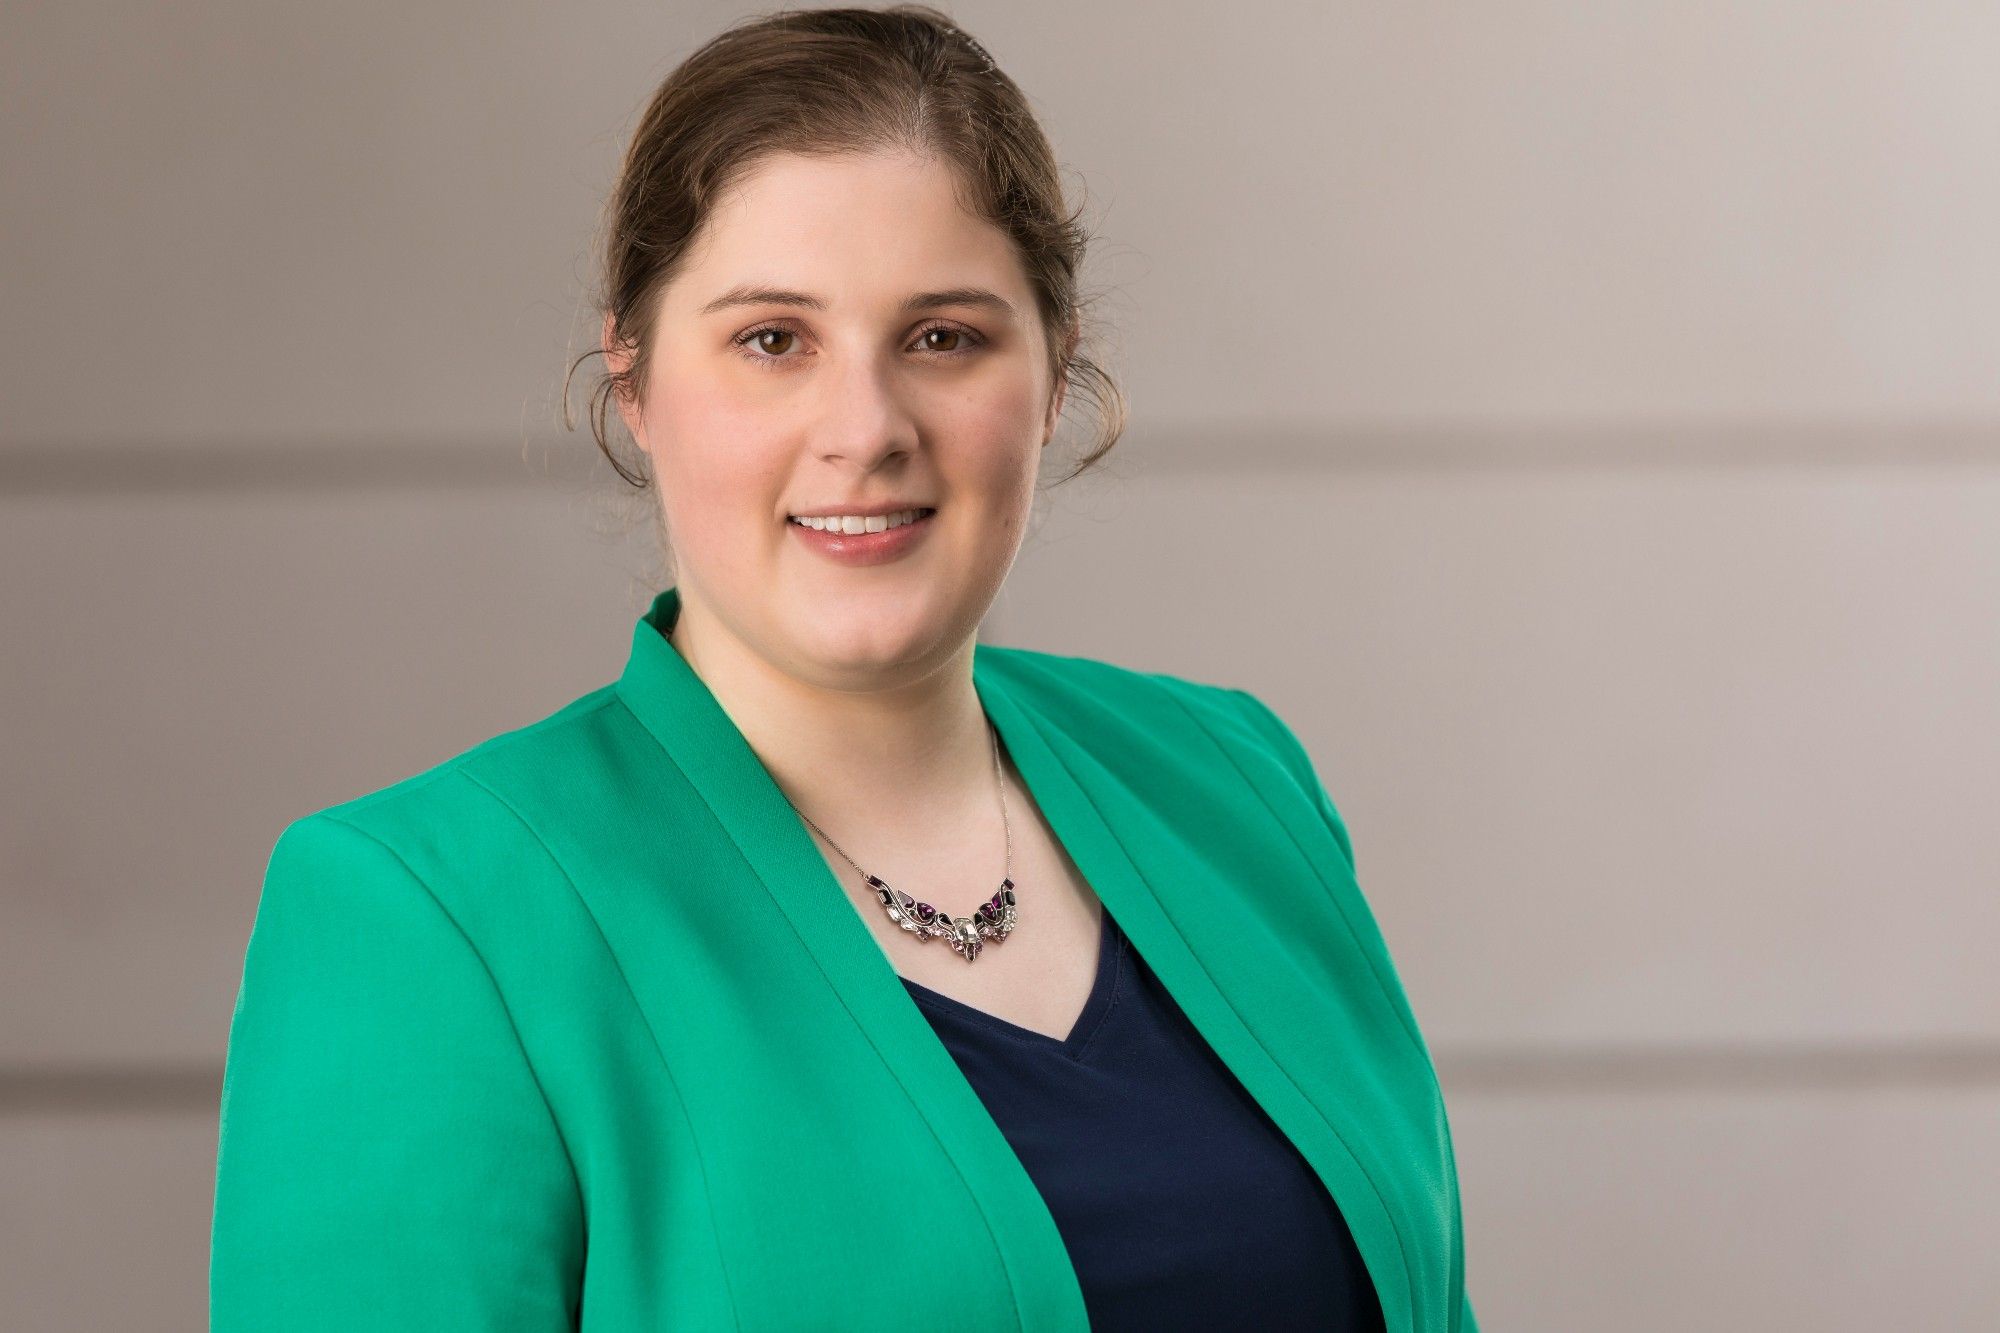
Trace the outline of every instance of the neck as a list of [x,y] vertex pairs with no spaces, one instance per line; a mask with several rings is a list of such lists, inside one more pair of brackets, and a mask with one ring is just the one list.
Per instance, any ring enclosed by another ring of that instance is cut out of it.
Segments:
[[938,662],[900,664],[860,678],[849,672],[833,680],[808,679],[803,672],[770,661],[701,607],[683,602],[668,640],[710,691],[788,799],[866,869],[928,845],[934,853],[941,829],[975,837],[991,824],[997,846],[1001,818],[994,778],[993,740],[971,676],[975,638],[969,635]]

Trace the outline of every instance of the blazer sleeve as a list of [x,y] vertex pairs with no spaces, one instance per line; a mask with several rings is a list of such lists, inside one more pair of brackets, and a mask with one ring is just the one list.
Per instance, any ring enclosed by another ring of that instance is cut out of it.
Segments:
[[577,1180],[561,1135],[496,984],[473,945],[432,893],[387,845],[337,816],[321,812],[287,826],[274,848],[250,936],[229,1036],[222,1097],[209,1276],[211,1333],[453,1329],[489,1333],[547,1333],[575,1327],[583,1262],[583,1216]]
[[[1311,797],[1346,858],[1351,872],[1355,864],[1351,841],[1343,819],[1321,782],[1308,753],[1293,731],[1268,705],[1247,690],[1231,689],[1231,693],[1238,696],[1251,723],[1279,755],[1305,792]],[[1462,1201],[1458,1185],[1455,1153],[1447,1127],[1446,1150],[1451,1154],[1453,1225],[1459,1249],[1459,1264],[1463,1262],[1463,1234]],[[1452,1333],[1479,1333],[1479,1325],[1461,1276],[1457,1310],[1452,1321]]]

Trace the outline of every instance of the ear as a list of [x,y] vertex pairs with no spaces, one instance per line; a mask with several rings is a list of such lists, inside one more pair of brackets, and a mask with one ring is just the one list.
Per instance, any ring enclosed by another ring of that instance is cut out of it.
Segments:
[[[604,317],[600,340],[608,372],[621,375],[629,371],[632,359],[629,350],[616,339],[615,318],[608,310]],[[635,404],[628,401],[624,394],[614,388],[612,398],[627,429],[643,450],[647,448],[642,419]]]

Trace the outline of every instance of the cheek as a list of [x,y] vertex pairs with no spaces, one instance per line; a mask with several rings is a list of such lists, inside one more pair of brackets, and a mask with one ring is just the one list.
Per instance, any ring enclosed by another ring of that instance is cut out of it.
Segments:
[[1001,373],[996,373],[966,397],[948,425],[953,435],[972,443],[982,465],[1001,475],[1008,474],[1024,465],[1032,472],[1042,429],[1043,402],[1037,377],[1011,361]]
[[1024,446],[1017,431],[995,432],[972,443],[961,455],[957,475],[950,477],[946,493],[956,501],[957,520],[948,525],[949,544],[968,565],[986,565],[1004,561],[1019,545],[1028,524],[1037,476],[1031,443]]
[[[781,451],[771,446],[768,420],[699,376],[680,381],[662,380],[649,413],[655,449],[655,466],[669,527],[694,546],[742,538],[745,513],[764,516],[771,512],[785,472]],[[699,497],[699,502],[684,502],[687,497]]]
[[983,488],[993,494],[1000,504],[1010,506],[1023,502],[1032,491],[1040,458],[1041,424],[1037,402],[1031,386],[1013,387],[985,403],[977,420],[967,423],[969,437],[976,441],[973,465],[978,472]]

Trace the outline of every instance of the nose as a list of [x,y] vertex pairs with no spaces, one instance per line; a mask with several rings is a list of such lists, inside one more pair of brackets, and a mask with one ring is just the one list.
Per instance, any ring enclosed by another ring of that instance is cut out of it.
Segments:
[[916,423],[903,401],[892,371],[873,357],[848,357],[834,373],[821,376],[825,394],[815,432],[815,445],[820,458],[867,473],[914,451],[918,440]]

